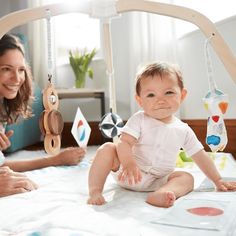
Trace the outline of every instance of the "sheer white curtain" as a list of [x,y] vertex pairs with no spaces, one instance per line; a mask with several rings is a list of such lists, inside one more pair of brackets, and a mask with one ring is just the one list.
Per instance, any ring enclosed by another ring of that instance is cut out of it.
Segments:
[[[45,88],[48,81],[48,66],[47,57],[48,59],[47,50],[47,28],[46,19],[42,19],[28,23],[28,30],[30,49],[30,62],[34,79],[38,84],[41,88]],[[28,7],[31,8],[38,7],[46,4],[44,0],[33,0],[35,1],[28,0]],[[52,79],[55,80],[54,76]]]
[[129,53],[130,55],[129,63],[130,73],[129,78],[131,78],[130,83],[131,92],[130,96],[130,101],[131,113],[135,112],[138,108],[134,99],[134,82],[135,75],[139,66],[148,62],[155,61],[168,61],[176,64],[178,60],[177,55],[177,42],[173,25],[173,18],[159,15],[142,12],[134,12],[130,14],[130,22],[129,26],[130,36],[130,49]]

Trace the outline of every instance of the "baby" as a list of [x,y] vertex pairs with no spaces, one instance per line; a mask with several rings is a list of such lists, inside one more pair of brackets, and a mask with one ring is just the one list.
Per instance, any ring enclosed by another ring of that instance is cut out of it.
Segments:
[[88,204],[101,205],[106,202],[102,194],[105,182],[108,175],[111,171],[120,186],[135,191],[144,191],[148,192],[146,202],[155,206],[162,207],[169,207],[173,205],[176,199],[187,194],[193,190],[194,180],[191,174],[183,171],[175,171],[175,166],[177,154],[182,147],[191,157],[208,178],[212,180],[219,191],[236,191],[236,182],[227,182],[223,181],[212,160],[204,150],[203,147],[190,127],[185,123],[180,120],[174,115],[187,95],[187,91],[184,87],[183,82],[182,75],[178,68],[173,65],[166,63],[160,62],[147,65],[137,74],[136,83],[136,100],[138,104],[142,109],[133,115],[127,122],[122,131],[121,135],[117,144],[111,143],[106,143],[100,147],[97,151],[89,173],[89,195]]

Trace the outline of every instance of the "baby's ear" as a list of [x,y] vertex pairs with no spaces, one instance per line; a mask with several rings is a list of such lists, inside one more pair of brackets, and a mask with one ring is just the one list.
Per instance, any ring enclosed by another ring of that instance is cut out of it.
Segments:
[[139,97],[136,93],[135,98],[139,106],[142,106],[142,104],[140,96]]
[[181,92],[181,101],[183,101],[187,95],[187,91],[184,87]]

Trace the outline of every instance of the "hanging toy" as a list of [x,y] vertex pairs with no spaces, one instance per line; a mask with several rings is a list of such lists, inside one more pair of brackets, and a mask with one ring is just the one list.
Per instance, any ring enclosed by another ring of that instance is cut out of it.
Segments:
[[120,135],[122,127],[124,126],[123,122],[120,116],[114,113],[110,112],[111,113],[108,113],[103,116],[101,121],[99,125],[99,129],[100,129],[103,136],[107,138],[112,138]]
[[43,103],[45,110],[41,114],[39,124],[41,132],[44,136],[44,145],[45,151],[49,154],[55,154],[59,153],[61,145],[61,135],[64,125],[62,117],[59,111],[57,111],[59,105],[59,101],[57,93],[51,82],[52,78],[52,57],[51,48],[52,50],[51,41],[51,34],[50,11],[46,9],[47,13],[47,26],[48,48],[48,83],[47,87],[43,91]]
[[110,23],[108,19],[104,19],[103,25],[104,35],[105,56],[107,65],[107,72],[109,79],[109,102],[110,112],[104,115],[99,125],[99,129],[101,130],[102,135],[106,138],[113,138],[120,135],[122,127],[124,126],[123,122],[120,116],[115,113],[116,112],[115,93],[115,85],[113,69],[112,52],[110,33]]
[[207,124],[207,130],[206,143],[210,148],[212,152],[223,151],[226,146],[228,141],[226,128],[224,123],[223,116],[226,112],[228,107],[228,96],[218,89],[217,88],[215,81],[213,77],[212,65],[209,54],[208,47],[211,37],[206,40],[205,47],[205,54],[207,67],[209,87],[209,91],[203,100],[204,102],[204,106],[209,113]]
[[86,148],[90,137],[91,131],[91,129],[87,121],[82,113],[82,112],[78,106],[76,114],[71,131],[72,134],[74,138],[80,147]]
[[55,154],[59,153],[61,145],[61,135],[64,125],[62,117],[59,111],[57,111],[59,103],[59,101],[57,93],[50,81],[49,82],[47,86],[43,91],[43,103],[45,110],[41,113],[40,120],[39,124],[41,132],[44,136],[44,145],[45,151],[49,154]]

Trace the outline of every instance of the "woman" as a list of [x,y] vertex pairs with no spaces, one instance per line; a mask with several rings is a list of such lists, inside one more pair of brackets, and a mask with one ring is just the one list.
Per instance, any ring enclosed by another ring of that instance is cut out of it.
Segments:
[[[6,34],[0,40],[0,152],[8,148],[11,144],[9,140],[10,136],[14,135],[12,129],[6,133],[4,131],[4,126],[7,124],[15,123],[19,117],[27,118],[33,115],[30,106],[33,99],[32,92],[32,78],[29,67],[26,63],[24,53],[24,49],[18,38],[14,36]],[[28,171],[50,166],[71,165],[75,165],[85,156],[85,150],[81,148],[68,148],[56,155],[45,158],[38,158],[30,160],[9,160],[5,159],[5,161],[0,169],[0,196],[5,196],[9,195],[33,190],[37,188],[37,185],[27,178],[24,174],[15,172],[16,171]]]

